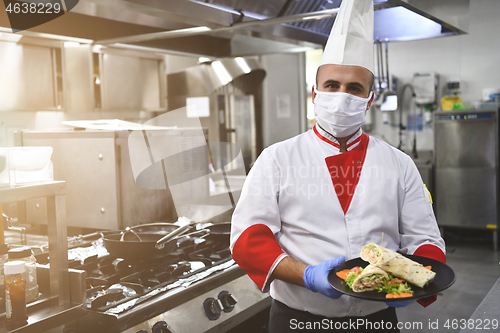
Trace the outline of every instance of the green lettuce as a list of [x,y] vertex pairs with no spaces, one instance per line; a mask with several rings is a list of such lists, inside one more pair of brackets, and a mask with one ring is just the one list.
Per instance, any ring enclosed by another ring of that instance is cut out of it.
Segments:
[[413,294],[413,292],[406,282],[402,283],[398,283],[387,285],[378,288],[376,289],[380,292],[385,292],[389,294],[394,294],[409,293]]
[[350,272],[346,278],[345,281],[348,286],[352,289],[352,285],[355,280],[359,275],[354,272]]
[[381,254],[376,246],[372,244],[370,244],[366,245],[363,249],[368,248],[368,249],[372,249],[376,254],[378,256],[382,255]]
[[[403,283],[396,283],[387,285],[387,284],[376,289],[380,292],[385,292],[389,294],[394,294],[409,293],[413,294],[414,293],[410,286],[405,282]],[[393,280],[398,278],[388,273],[389,277],[389,281]]]
[[[346,284],[352,289],[352,285],[354,281],[359,275],[352,271],[348,274],[348,275],[345,280]],[[360,274],[362,273],[364,269],[361,267],[359,267],[359,270]]]

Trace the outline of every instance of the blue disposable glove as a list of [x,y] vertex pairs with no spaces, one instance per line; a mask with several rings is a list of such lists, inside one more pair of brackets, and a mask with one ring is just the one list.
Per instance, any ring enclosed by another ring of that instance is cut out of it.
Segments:
[[336,299],[340,298],[342,294],[331,287],[329,283],[327,278],[330,271],[344,263],[345,259],[344,255],[330,260],[326,260],[318,265],[306,267],[303,278],[306,288],[314,292],[318,292],[331,298]]
[[410,300],[408,301],[390,302],[386,302],[387,306],[392,307],[398,308],[403,307],[405,307],[417,301],[415,300]]

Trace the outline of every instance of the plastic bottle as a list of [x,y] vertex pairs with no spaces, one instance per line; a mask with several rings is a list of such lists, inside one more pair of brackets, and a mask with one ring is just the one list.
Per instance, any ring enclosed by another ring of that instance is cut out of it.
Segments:
[[26,273],[25,262],[21,261],[11,261],[4,264],[5,281],[5,292],[6,314],[6,319],[7,329],[11,330],[18,327],[26,325],[28,317],[27,315],[26,298],[26,278],[25,280]]
[[36,259],[34,256],[30,247],[20,247],[18,248],[10,249],[8,252],[8,261],[24,261],[26,268],[26,303],[30,303],[38,298],[39,288],[37,283],[36,266]]

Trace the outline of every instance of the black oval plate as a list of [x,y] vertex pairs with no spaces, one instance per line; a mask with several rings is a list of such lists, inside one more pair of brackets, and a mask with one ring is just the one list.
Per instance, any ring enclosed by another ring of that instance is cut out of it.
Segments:
[[331,271],[328,276],[328,280],[331,286],[336,290],[344,294],[355,297],[367,300],[378,301],[391,302],[407,300],[415,300],[431,296],[450,287],[454,283],[456,278],[455,273],[452,268],[447,265],[436,260],[424,257],[412,255],[403,255],[406,257],[425,266],[432,266],[432,270],[436,273],[434,280],[429,284],[423,288],[418,287],[410,283],[409,284],[414,292],[413,297],[401,298],[385,298],[386,293],[375,291],[355,292],[341,279],[336,274],[336,272],[346,269],[350,269],[357,266],[363,267],[363,268],[369,265],[369,263],[360,258],[351,259],[347,261],[342,265]]

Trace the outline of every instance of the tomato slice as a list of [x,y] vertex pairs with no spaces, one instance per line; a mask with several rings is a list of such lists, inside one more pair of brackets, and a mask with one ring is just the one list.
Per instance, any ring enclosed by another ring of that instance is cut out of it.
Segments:
[[404,282],[406,280],[402,279],[396,279],[389,281],[385,284],[388,285],[395,284]]
[[360,270],[359,266],[357,266],[353,268],[349,271],[355,272],[356,274],[360,274]]

